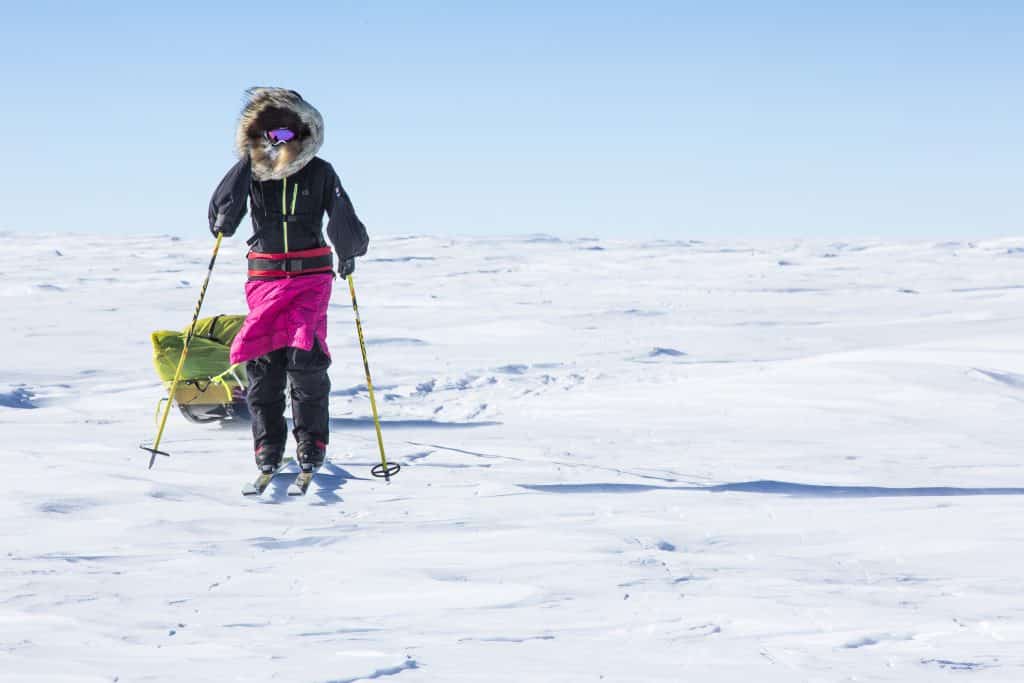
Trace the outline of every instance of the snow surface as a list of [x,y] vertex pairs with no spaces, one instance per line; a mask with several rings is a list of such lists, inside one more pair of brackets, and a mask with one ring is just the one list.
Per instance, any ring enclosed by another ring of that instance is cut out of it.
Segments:
[[[0,681],[744,681],[1024,681],[1024,476],[1020,440],[1024,415],[1024,239],[967,243],[747,243],[562,241],[544,236],[516,239],[377,238],[355,277],[390,457],[405,466],[390,485],[370,477],[376,446],[347,291],[337,286],[330,313],[334,417],[329,469],[305,500],[286,498],[287,476],[257,501],[238,494],[254,473],[246,430],[188,424],[174,411],[163,444],[172,454],[149,472],[139,442],[151,439],[160,387],[150,362],[149,332],[187,324],[206,268],[212,240],[0,234],[0,294],[5,332],[0,339],[0,414],[6,494],[0,500]],[[204,312],[243,312],[243,240],[236,238],[222,249]]]

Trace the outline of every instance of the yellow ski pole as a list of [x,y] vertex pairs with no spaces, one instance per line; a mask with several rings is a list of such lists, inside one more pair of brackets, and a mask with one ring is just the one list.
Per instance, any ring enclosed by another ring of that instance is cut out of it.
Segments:
[[210,279],[223,236],[223,232],[218,232],[216,241],[205,279],[202,285],[198,301],[196,305],[193,318],[184,342],[181,354],[169,392],[169,397],[165,406],[159,425],[155,440],[152,447],[139,444],[141,449],[150,452],[149,469],[153,467],[157,455],[169,456],[169,453],[158,450],[169,413],[185,362],[189,345],[191,341]]
[[374,393],[363,333],[358,308],[353,278],[350,274],[347,279],[351,297],[358,337],[360,345],[371,406],[380,453],[381,463],[371,468],[371,473],[375,476],[385,478],[389,483],[391,475],[398,473],[401,467],[398,463],[388,463],[386,459],[379,418],[375,400]]

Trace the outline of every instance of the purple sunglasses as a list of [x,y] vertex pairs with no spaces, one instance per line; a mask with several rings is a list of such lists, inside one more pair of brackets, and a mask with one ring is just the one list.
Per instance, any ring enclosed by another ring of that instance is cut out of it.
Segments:
[[274,146],[287,142],[295,138],[296,134],[291,130],[287,128],[280,128],[272,130],[266,131],[265,135],[268,141]]

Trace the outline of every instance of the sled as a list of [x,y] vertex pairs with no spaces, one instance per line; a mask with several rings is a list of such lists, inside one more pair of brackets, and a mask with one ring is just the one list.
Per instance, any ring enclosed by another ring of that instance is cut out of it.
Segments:
[[[245,315],[220,315],[197,320],[180,379],[173,396],[160,401],[171,399],[188,421],[199,424],[250,420],[246,399],[248,381],[243,364],[231,365],[229,358],[230,345],[245,320]],[[153,361],[158,375],[168,391],[171,386],[189,328],[182,331],[163,330],[152,332]]]

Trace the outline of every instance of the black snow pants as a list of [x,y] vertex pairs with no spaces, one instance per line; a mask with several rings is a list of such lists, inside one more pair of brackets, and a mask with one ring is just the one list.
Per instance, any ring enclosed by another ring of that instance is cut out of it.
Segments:
[[248,362],[246,366],[249,382],[247,401],[251,415],[254,444],[257,451],[263,444],[287,446],[287,425],[284,417],[286,380],[290,380],[295,441],[320,441],[326,444],[329,438],[329,396],[331,385],[327,370],[332,362],[316,341],[310,352],[292,347],[282,348]]

